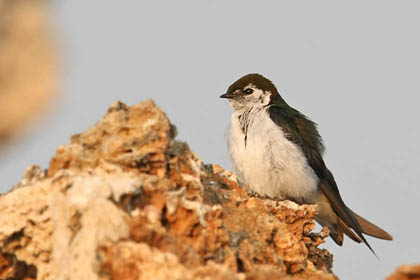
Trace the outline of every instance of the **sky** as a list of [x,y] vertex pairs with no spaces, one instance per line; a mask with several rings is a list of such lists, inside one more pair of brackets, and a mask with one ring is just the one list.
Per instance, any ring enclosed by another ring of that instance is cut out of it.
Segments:
[[19,181],[26,167],[34,163],[46,168],[57,147],[68,142],[71,135],[84,131],[98,121],[116,99],[131,105],[152,97],[178,128],[180,140],[186,141],[205,163],[218,164],[229,170],[232,166],[227,153],[226,136],[232,111],[227,102],[219,97],[229,85],[244,74],[258,72],[272,80],[288,103],[318,123],[326,146],[325,161],[335,177],[344,200],[350,208],[390,232],[395,240],[391,242],[368,238],[379,260],[363,245],[346,239],[342,248],[328,238],[324,247],[334,254],[334,273],[342,279],[382,279],[400,265],[420,262],[419,225],[420,133],[419,125],[420,115],[420,32],[419,1],[279,1],[216,0],[140,1],[75,0],[71,1],[51,1],[53,31],[60,54],[61,76],[59,95],[47,115],[1,152],[0,175],[2,182],[0,188],[3,193]]

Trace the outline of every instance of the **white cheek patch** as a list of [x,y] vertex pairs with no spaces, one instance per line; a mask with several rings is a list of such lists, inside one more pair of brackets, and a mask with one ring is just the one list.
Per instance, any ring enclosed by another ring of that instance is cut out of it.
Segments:
[[267,91],[263,93],[262,98],[262,104],[265,105],[269,104],[269,103],[271,99],[270,96],[271,98],[271,92]]
[[271,92],[262,90],[254,87],[251,88],[255,91],[248,97],[250,98],[249,102],[251,106],[257,106],[266,105],[269,103],[270,99]]
[[244,95],[243,96],[232,99],[229,100],[231,107],[235,110],[241,110],[245,108],[254,107],[260,107],[269,104],[271,92],[267,91],[263,91],[263,90],[258,88],[252,84],[250,84],[243,88],[244,92],[247,89],[251,89],[254,91],[250,94]]

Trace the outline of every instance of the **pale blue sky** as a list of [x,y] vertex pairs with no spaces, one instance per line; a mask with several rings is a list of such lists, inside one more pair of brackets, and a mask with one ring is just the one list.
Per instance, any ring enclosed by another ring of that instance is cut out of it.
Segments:
[[392,243],[369,238],[381,261],[376,259],[366,247],[346,239],[343,247],[337,247],[330,238],[325,246],[334,254],[334,272],[342,279],[382,279],[399,265],[420,261],[418,234],[420,155],[419,103],[420,83],[420,22],[418,1],[229,1],[196,0],[160,1],[76,1],[53,1],[52,13],[62,58],[62,76],[61,91],[54,108],[41,122],[1,153],[0,174],[2,181],[1,190],[5,191],[19,180],[26,166],[34,163],[46,168],[57,147],[68,140],[71,135],[85,130],[100,119],[114,99],[131,105],[152,97],[179,129],[179,138],[188,142],[205,162],[231,167],[226,148],[226,135],[231,113],[227,102],[218,98],[234,80],[249,72],[260,72],[273,80],[288,103],[318,122],[327,148],[325,159],[335,176],[344,199],[351,208],[389,231],[396,238]]

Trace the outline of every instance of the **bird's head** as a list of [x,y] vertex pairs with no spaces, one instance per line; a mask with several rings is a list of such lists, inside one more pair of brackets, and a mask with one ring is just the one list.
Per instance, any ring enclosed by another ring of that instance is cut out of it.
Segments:
[[233,83],[228,89],[226,93],[220,96],[220,98],[225,98],[229,99],[230,104],[234,110],[239,110],[250,107],[259,106],[264,106],[270,103],[273,98],[279,97],[279,93],[273,83],[262,75],[254,73],[255,74],[249,74],[242,77]]

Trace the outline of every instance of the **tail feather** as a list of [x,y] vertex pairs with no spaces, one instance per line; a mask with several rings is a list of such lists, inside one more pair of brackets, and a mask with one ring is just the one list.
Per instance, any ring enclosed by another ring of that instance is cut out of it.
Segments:
[[316,204],[318,205],[318,213],[316,219],[318,223],[329,228],[331,237],[337,244],[341,246],[344,240],[344,234],[357,243],[365,243],[370,250],[377,256],[365,238],[364,234],[378,238],[388,240],[393,240],[392,236],[382,229],[360,216],[347,207],[344,203],[340,209],[340,213],[345,211],[351,218],[347,219],[343,218],[339,213],[331,202],[325,194],[321,193],[317,200]]
[[376,255],[374,251],[367,240],[363,234],[362,228],[356,219],[357,218],[353,215],[345,204],[340,195],[337,186],[331,173],[327,168],[327,175],[329,175],[326,181],[321,181],[319,185],[321,189],[323,194],[327,199],[333,211],[335,212],[336,216],[341,219],[343,223],[352,228],[357,235],[360,240],[367,246],[372,253]]
[[335,231],[337,232],[330,232],[330,236],[334,241],[337,245],[342,246],[343,242],[343,232],[339,230]]
[[389,240],[393,240],[393,237],[388,233],[374,224],[365,219],[354,212],[350,209],[349,210],[353,215],[354,216],[361,227],[362,228],[362,232],[366,234],[380,239]]
[[330,233],[331,238],[334,240],[337,245],[341,246],[343,243],[344,235],[342,234],[346,234],[349,238],[358,243],[362,242],[360,238],[337,216],[337,223],[335,229],[335,231],[331,232]]
[[361,243],[362,241],[350,228],[350,227],[345,224],[340,218],[338,218],[338,222],[337,226],[339,229],[341,231],[354,241],[358,243]]

